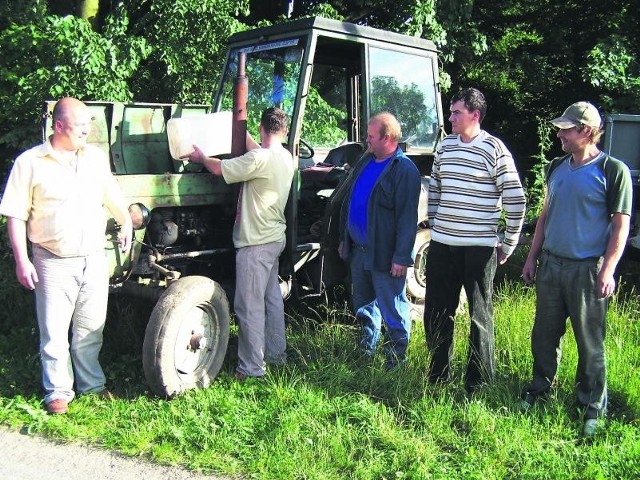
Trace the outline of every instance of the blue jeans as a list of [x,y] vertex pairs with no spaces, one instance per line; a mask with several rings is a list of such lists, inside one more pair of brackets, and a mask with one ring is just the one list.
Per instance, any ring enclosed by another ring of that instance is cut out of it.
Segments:
[[384,319],[385,335],[384,350],[388,367],[392,367],[406,360],[406,355],[411,329],[411,323],[409,305],[406,293],[406,276],[392,278],[391,273],[364,269],[365,253],[360,249],[354,248],[351,254],[351,273],[353,288],[353,307],[357,317],[362,325],[360,344],[366,355],[374,355],[381,333],[382,323]]
[[596,293],[597,277],[602,259],[574,260],[566,259],[544,252],[540,256],[536,279],[536,289],[537,295],[535,321],[532,332],[531,345],[533,357],[533,380],[524,392],[534,398],[546,393],[551,387],[556,375],[561,353],[561,340],[566,330],[567,317],[570,318],[578,350],[578,360],[575,385],[578,402],[586,409],[585,418],[596,418],[605,414],[607,405],[606,362],[604,345],[606,318],[608,299],[599,298]]
[[492,381],[495,375],[494,354],[495,344],[492,295],[497,263],[496,248],[479,246],[451,246],[432,241],[426,258],[426,289],[424,319],[427,346],[432,356],[430,366],[429,379],[433,382],[450,380],[450,364],[453,354],[454,320],[459,301],[461,290],[464,286],[467,297],[471,322],[467,365],[465,377],[465,386],[470,392],[484,383]]

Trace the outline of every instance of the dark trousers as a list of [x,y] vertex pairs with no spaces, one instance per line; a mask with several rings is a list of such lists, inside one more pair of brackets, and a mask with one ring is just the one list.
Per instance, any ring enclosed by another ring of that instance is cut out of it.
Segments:
[[492,295],[497,263],[496,249],[492,247],[466,246],[451,246],[432,241],[426,258],[426,290],[424,322],[427,344],[432,356],[428,378],[433,382],[450,380],[450,364],[453,352],[454,320],[459,301],[461,290],[464,287],[467,296],[471,323],[467,365],[465,377],[465,387],[470,391],[493,379],[495,372],[494,357],[495,339],[494,332]]
[[566,259],[544,252],[540,256],[538,270],[536,274],[536,290],[537,294],[536,313],[531,342],[533,358],[533,379],[524,392],[534,398],[547,393],[555,379],[561,354],[561,340],[566,330],[567,318],[570,319],[578,351],[578,364],[576,370],[576,393],[579,404],[585,408],[585,418],[596,418],[605,414],[607,403],[606,372],[606,361],[604,348],[606,317],[609,300],[598,297],[596,292],[597,278],[602,259],[572,260]]

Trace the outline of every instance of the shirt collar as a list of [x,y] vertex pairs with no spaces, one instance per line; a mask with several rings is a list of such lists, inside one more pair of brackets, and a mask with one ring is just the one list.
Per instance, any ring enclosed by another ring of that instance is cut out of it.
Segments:
[[[69,158],[54,149],[51,143],[51,136],[41,145],[41,149],[39,153],[41,157],[48,156],[59,162],[66,164],[69,162]],[[82,155],[82,149],[80,149],[76,152],[78,157]]]

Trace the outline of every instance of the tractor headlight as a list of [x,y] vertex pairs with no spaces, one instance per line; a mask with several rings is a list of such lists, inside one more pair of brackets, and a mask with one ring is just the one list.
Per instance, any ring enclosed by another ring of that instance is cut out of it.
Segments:
[[138,230],[144,228],[148,225],[150,218],[150,211],[146,206],[141,203],[134,203],[129,206],[128,209],[132,222],[134,230]]

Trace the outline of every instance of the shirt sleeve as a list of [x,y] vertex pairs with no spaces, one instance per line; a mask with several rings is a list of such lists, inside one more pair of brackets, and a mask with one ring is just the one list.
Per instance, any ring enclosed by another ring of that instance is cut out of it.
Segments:
[[391,261],[399,265],[409,266],[413,265],[413,261],[412,254],[416,236],[418,215],[417,210],[419,199],[421,184],[420,174],[417,168],[410,159],[405,158],[403,171],[398,177],[398,185],[396,189],[396,218],[397,224],[396,239],[395,243],[396,247]]
[[631,215],[632,211],[633,185],[630,170],[623,162],[613,159],[609,157],[609,161],[606,165],[605,170],[607,185],[607,203],[609,214],[622,213],[622,214]]
[[496,185],[502,196],[502,206],[505,213],[506,226],[505,235],[502,244],[502,250],[507,254],[511,254],[515,249],[518,243],[521,230],[525,215],[526,201],[523,188],[511,154],[504,146],[500,145],[496,150]]
[[429,180],[428,199],[427,211],[428,217],[428,222],[430,227],[433,227],[435,216],[439,206],[441,193],[441,186],[439,170],[440,168],[440,152],[439,149],[436,153],[431,173]]
[[260,160],[262,149],[257,149],[248,152],[241,156],[221,161],[221,166],[222,176],[227,184],[247,181],[257,177],[259,172]]
[[16,159],[10,173],[2,198],[0,205],[0,214],[5,216],[27,221],[30,215],[32,200],[31,180],[32,176],[32,165],[28,157],[21,155]]

